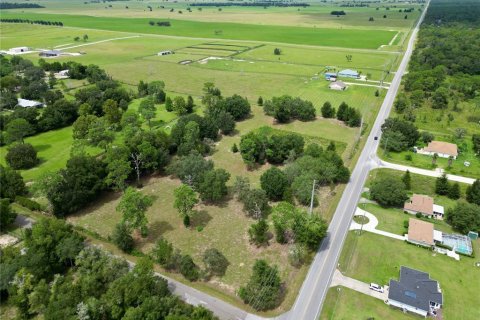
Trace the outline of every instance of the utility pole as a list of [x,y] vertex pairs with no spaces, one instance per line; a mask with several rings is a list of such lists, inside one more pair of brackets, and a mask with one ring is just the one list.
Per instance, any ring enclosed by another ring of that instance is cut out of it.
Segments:
[[314,179],[313,181],[311,197],[309,213],[309,215],[311,215],[313,211],[314,198],[314,194],[315,190],[316,180]]

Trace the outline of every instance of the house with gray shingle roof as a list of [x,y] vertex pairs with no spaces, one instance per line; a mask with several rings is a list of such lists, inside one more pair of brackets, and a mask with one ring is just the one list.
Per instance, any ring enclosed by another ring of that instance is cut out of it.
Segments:
[[428,273],[402,266],[400,272],[400,277],[399,281],[391,279],[389,285],[388,304],[419,315],[426,316],[436,314],[438,309],[440,309],[443,303],[443,296],[438,282],[431,279]]

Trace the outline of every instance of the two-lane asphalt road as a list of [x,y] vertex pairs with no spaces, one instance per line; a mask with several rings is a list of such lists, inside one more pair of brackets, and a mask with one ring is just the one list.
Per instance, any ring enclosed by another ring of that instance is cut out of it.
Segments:
[[[381,133],[381,126],[390,113],[393,103],[413,50],[416,37],[420,25],[424,18],[429,2],[428,2],[411,35],[405,53],[388,91],[364,148],[352,173],[351,178],[344,191],[328,230],[328,234],[317,253],[295,303],[287,318],[293,320],[315,320],[319,318],[323,303],[335,271],[344,241],[369,171],[375,165],[374,161],[379,144]],[[373,139],[377,136],[378,140]]]

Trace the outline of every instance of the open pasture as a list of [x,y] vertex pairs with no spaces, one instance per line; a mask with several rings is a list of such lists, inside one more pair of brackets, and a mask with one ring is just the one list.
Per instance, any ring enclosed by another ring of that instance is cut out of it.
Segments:
[[[10,11],[33,11],[41,13],[60,14],[75,14],[99,17],[105,16],[112,17],[127,17],[161,19],[177,19],[208,22],[212,21],[267,25],[278,25],[337,28],[348,27],[348,28],[377,29],[389,28],[396,29],[408,29],[419,16],[418,4],[391,3],[387,4],[371,3],[369,7],[341,7],[346,1],[340,1],[324,3],[318,2],[310,2],[308,7],[270,7],[266,8],[233,6],[220,8],[215,7],[190,7],[191,1],[177,1],[167,2],[159,0],[154,0],[146,2],[132,1],[97,3],[74,0],[65,1],[59,0],[46,0],[40,2],[45,8],[31,10],[25,9]],[[343,10],[348,14],[339,17],[329,14],[335,10]],[[406,8],[416,8],[412,13],[397,12]],[[226,2],[225,0],[213,1],[206,2]],[[369,21],[370,17],[374,17],[374,21]],[[187,11],[187,7],[191,8],[191,12]],[[382,18],[385,13],[388,18]],[[386,10],[387,5],[391,10]],[[148,7],[152,6],[152,12]],[[403,17],[407,14],[408,18]]]
[[36,20],[60,21],[67,27],[89,28],[116,31],[188,37],[257,41],[262,41],[297,44],[354,48],[376,49],[390,43],[397,31],[321,28],[314,28],[266,25],[259,27],[259,25],[221,22],[204,22],[181,20],[169,20],[172,26],[166,27],[151,26],[148,18],[130,18],[98,17],[93,19],[89,16],[81,15],[41,14],[37,13],[8,11],[2,14],[2,18],[18,18]]
[[[20,170],[22,177],[27,181],[31,181],[37,179],[47,172],[52,172],[64,168],[70,156],[70,152],[73,143],[72,126],[60,129],[38,134],[34,136],[25,138],[25,143],[30,143],[37,151],[40,162],[36,167],[26,170]],[[8,146],[2,146],[0,149],[0,164],[5,166],[6,164],[5,156],[8,151]],[[94,155],[98,154],[103,151],[100,148],[88,147],[84,150],[89,154]]]
[[[260,51],[259,56],[264,57],[265,61],[210,60],[203,64],[196,62],[184,66],[178,62],[186,60],[196,61],[212,56],[211,54],[199,55],[181,52],[183,48],[211,48],[223,52],[230,52],[222,49],[250,48],[255,44],[231,41],[211,42],[185,38],[174,38],[158,36],[145,36],[99,43],[94,43],[102,39],[113,39],[124,36],[121,32],[97,31],[93,33],[85,29],[71,29],[19,24],[1,24],[2,35],[7,41],[1,43],[1,49],[24,45],[31,46],[38,44],[46,46],[56,45],[70,41],[75,33],[89,33],[89,39],[81,49],[87,54],[76,57],[60,57],[59,61],[77,61],[84,64],[97,64],[133,91],[140,80],[148,81],[159,80],[165,81],[167,93],[170,97],[192,95],[199,106],[203,83],[210,81],[215,83],[221,89],[224,96],[238,94],[248,98],[252,104],[253,117],[237,124],[238,134],[224,137],[217,143],[217,148],[225,152],[215,152],[212,157],[218,165],[232,172],[242,172],[247,171],[240,157],[234,157],[229,150],[234,143],[239,143],[241,135],[264,125],[268,125],[281,129],[319,137],[327,141],[332,140],[345,144],[344,150],[350,150],[358,134],[358,129],[349,128],[336,120],[319,118],[315,121],[305,123],[297,121],[286,124],[275,124],[272,118],[264,115],[262,108],[254,105],[260,95],[265,99],[285,94],[296,96],[312,101],[319,116],[321,107],[325,101],[330,101],[335,108],[343,101],[363,112],[365,124],[371,122],[381,103],[381,97],[375,97],[376,88],[351,85],[346,91],[333,91],[327,88],[329,83],[323,79],[321,73],[323,69],[321,65],[301,65],[300,60],[302,47],[298,46],[285,47],[280,59],[288,59],[292,62],[267,60],[268,51],[273,50],[273,46],[254,48],[246,53]],[[348,50],[342,50],[341,58],[336,58],[333,50],[324,48],[315,49],[306,47],[305,58],[313,62],[318,54],[324,64],[332,65],[343,59]],[[176,114],[166,112],[163,106],[158,106],[156,125],[163,126],[172,125],[176,118]],[[366,66],[379,67],[377,60],[368,58],[368,53],[353,51],[353,58],[362,61]],[[65,80],[66,86],[73,88],[83,84],[77,81]],[[157,56],[157,51],[174,50],[175,54],[164,56]],[[24,173],[30,179],[38,176],[32,173],[38,169],[32,169]],[[251,173],[252,181],[258,181],[261,171]],[[386,61],[396,55],[390,54],[377,54]],[[47,35],[41,44],[37,39],[42,32]],[[140,101],[134,100],[129,108],[134,110]],[[26,55],[36,62],[38,58],[37,54]],[[71,133],[63,143],[71,144]],[[68,157],[66,153],[64,158],[58,167],[62,167]],[[18,36],[27,34],[32,29],[34,36]],[[350,153],[344,152],[343,157],[347,158]]]

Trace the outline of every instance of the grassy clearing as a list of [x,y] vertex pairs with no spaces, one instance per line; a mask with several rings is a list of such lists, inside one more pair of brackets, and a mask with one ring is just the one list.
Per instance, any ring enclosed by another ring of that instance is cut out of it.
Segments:
[[[72,127],[67,127],[57,130],[50,131],[26,138],[24,142],[32,144],[37,151],[40,164],[33,168],[26,170],[20,170],[21,174],[26,181],[31,181],[40,177],[43,173],[55,171],[65,167],[67,161],[70,157],[70,152],[73,142],[72,131]],[[2,165],[6,165],[5,156],[9,146],[0,147],[0,162]],[[84,150],[88,153],[94,155],[102,151],[97,148],[88,147]]]
[[76,15],[42,14],[15,12],[4,12],[1,17],[8,18],[20,18],[34,20],[62,21],[66,27],[91,28],[105,30],[177,36],[203,38],[279,42],[285,43],[355,48],[376,49],[384,44],[388,44],[395,34],[395,31],[381,30],[333,29],[327,28],[313,28],[282,26],[263,26],[259,29],[258,25],[250,24],[207,22],[202,22],[182,20],[171,20],[172,27],[164,27],[150,26],[148,18],[129,18],[99,17],[92,19],[88,16]]
[[[464,153],[459,154],[455,161],[454,159],[451,167],[448,166],[448,159],[444,158],[438,158],[435,165],[432,164],[432,156],[418,154],[411,151],[405,151],[397,153],[391,152],[384,154],[383,151],[378,151],[381,158],[387,161],[420,168],[431,170],[438,168],[444,169],[445,172],[456,175],[466,176],[474,178],[480,178],[480,159],[473,153],[471,140],[466,143],[469,149]],[[466,167],[464,164],[465,161],[470,162],[470,166]],[[412,160],[406,160],[407,155],[411,155]]]
[[[443,311],[444,319],[460,319],[471,320],[480,318],[480,309],[474,307],[477,303],[477,293],[480,288],[480,284],[477,280],[480,275],[480,269],[474,266],[475,259],[463,257],[458,261],[443,255],[435,254],[428,250],[411,245],[401,241],[369,233],[363,233],[360,237],[351,231],[347,237],[340,261],[340,268],[346,275],[365,282],[374,282],[382,285],[387,284],[391,278],[398,279],[400,266],[406,266],[428,272],[433,279],[439,281],[444,297],[444,304]],[[475,240],[473,245],[476,257],[480,252],[480,240]],[[403,312],[397,311],[400,317]]]
[[[110,8],[104,3],[85,3],[81,0],[64,1],[60,0],[46,0],[41,2],[46,8],[32,10],[28,11],[47,13],[78,14],[92,16],[127,17],[165,19],[174,19],[178,18],[195,21],[211,21],[269,25],[280,25],[318,27],[352,27],[364,29],[374,29],[391,28],[398,29],[409,28],[419,14],[418,10],[408,14],[409,18],[404,20],[404,15],[396,10],[387,11],[383,7],[378,12],[373,4],[369,7],[353,8],[338,7],[339,3],[310,3],[309,7],[304,8],[256,7],[223,7],[221,12],[215,7],[203,7],[200,12],[196,7],[192,7],[192,12],[185,11],[189,2],[166,2],[158,0],[148,1],[148,3],[135,1],[123,1],[119,3],[112,3]],[[399,8],[418,8],[418,4],[391,3]],[[331,10],[345,10],[348,15],[339,17],[330,15]],[[147,5],[153,6],[153,11],[147,10]],[[374,22],[368,21],[371,16],[375,18]],[[383,19],[383,14],[388,14],[387,18]],[[170,9],[175,9],[171,13]],[[182,10],[182,15],[178,12]]]
[[401,311],[388,307],[383,301],[344,287],[338,286],[336,287],[332,287],[328,292],[321,315],[319,319],[323,320],[344,319],[354,320],[375,319],[392,319],[403,320],[414,319],[418,320],[419,318],[413,315],[407,314],[403,314]]
[[[147,215],[149,222],[149,236],[145,239],[137,238],[137,248],[144,252],[149,252],[157,239],[164,237],[173,243],[175,247],[192,256],[197,264],[202,265],[201,256],[206,249],[213,247],[218,249],[226,256],[230,263],[225,276],[220,279],[214,279],[209,283],[211,287],[234,296],[237,289],[248,281],[252,267],[256,259],[263,258],[270,262],[278,265],[283,279],[290,279],[289,282],[300,284],[305,270],[291,267],[287,260],[287,247],[275,243],[272,238],[270,246],[263,248],[257,248],[249,244],[247,229],[254,220],[246,217],[242,211],[241,206],[237,201],[230,199],[218,206],[197,205],[196,212],[192,219],[192,229],[187,229],[183,226],[181,217],[173,206],[173,190],[180,185],[180,181],[166,177],[154,177],[145,182],[142,192],[151,195],[155,200],[153,205],[148,211]],[[102,237],[109,237],[116,223],[121,220],[121,214],[114,210],[120,199],[120,194],[109,193],[102,200],[74,216],[67,219],[74,224],[99,233]],[[296,296],[293,288],[286,294]],[[203,230],[199,232],[196,228],[202,226]]]

